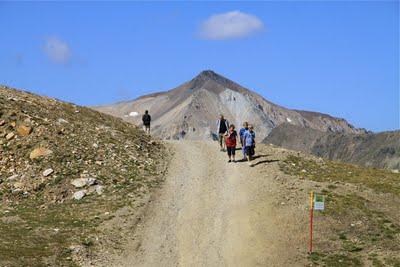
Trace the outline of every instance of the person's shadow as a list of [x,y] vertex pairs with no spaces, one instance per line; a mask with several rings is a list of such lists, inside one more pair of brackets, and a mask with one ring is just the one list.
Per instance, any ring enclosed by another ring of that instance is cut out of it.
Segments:
[[251,165],[254,166],[252,167],[256,166],[260,164],[269,163],[277,162],[280,161],[276,159],[273,159],[269,160],[262,160],[257,162]]
[[267,154],[258,154],[254,156],[251,158],[255,159],[270,156]]

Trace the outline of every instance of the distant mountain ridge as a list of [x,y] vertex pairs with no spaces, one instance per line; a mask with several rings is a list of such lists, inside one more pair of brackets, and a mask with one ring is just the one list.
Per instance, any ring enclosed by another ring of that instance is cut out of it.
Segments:
[[269,143],[290,149],[299,151],[334,160],[338,160],[357,164],[372,167],[394,169],[400,169],[400,130],[377,133],[349,134],[330,132],[324,132],[309,128],[284,123],[273,129],[271,133],[264,139],[263,143]]
[[325,131],[349,133],[365,133],[365,129],[357,129],[345,120],[316,112],[293,110],[277,105],[265,99],[260,95],[210,70],[205,70],[191,80],[171,90],[142,96],[134,100],[107,105],[94,107],[96,110],[122,118],[127,121],[141,125],[141,114],[148,109],[152,117],[152,133],[163,139],[178,139],[183,130],[187,139],[202,140],[216,138],[216,124],[219,114],[224,114],[230,123],[236,124],[237,129],[246,120],[255,126],[258,139],[262,140],[277,126],[286,122],[296,125],[321,131]]

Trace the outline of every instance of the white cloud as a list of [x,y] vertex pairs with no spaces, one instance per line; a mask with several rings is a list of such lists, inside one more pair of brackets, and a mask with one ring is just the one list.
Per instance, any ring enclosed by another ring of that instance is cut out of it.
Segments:
[[71,50],[68,44],[64,41],[55,36],[46,38],[44,46],[44,51],[51,61],[55,63],[64,64],[68,62],[70,60],[71,56]]
[[241,38],[250,35],[263,29],[264,27],[263,22],[257,17],[253,15],[244,13],[239,11],[232,11],[230,12],[213,15],[203,22],[200,29],[200,36],[205,39],[214,40],[221,40],[228,39]]

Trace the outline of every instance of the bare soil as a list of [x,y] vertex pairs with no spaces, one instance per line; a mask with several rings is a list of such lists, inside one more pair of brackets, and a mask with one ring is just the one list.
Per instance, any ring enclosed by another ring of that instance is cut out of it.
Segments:
[[[400,231],[398,207],[400,203],[399,191],[400,175],[388,171],[335,162],[269,145],[257,144],[257,155],[251,168],[246,162],[228,163],[226,153],[220,152],[217,143],[200,141],[179,141],[166,143],[170,151],[174,151],[164,183],[151,197],[136,225],[118,251],[111,253],[96,262],[95,266],[400,266]],[[314,249],[312,255],[308,254],[308,232],[309,191],[326,196],[326,210],[314,212]],[[241,158],[241,151],[237,149],[237,157]]]
[[[281,185],[277,177],[281,175],[278,164],[279,158],[272,153],[259,155],[254,161],[254,167],[249,167],[246,162],[228,163],[226,153],[220,152],[216,143],[206,142],[184,141],[186,142],[171,142],[170,145],[175,152],[163,188],[158,191],[150,205],[142,222],[138,224],[134,235],[121,254],[102,263],[103,266],[272,266],[304,266],[307,261],[304,230],[305,212],[302,207],[286,205],[286,197],[281,196]],[[242,151],[237,150],[239,159]]]

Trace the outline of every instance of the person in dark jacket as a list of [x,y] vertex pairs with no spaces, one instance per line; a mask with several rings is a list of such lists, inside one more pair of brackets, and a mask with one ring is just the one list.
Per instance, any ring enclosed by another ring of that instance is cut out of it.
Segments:
[[151,117],[148,112],[148,110],[146,110],[144,115],[142,117],[144,131],[149,134],[150,134],[150,129]]
[[225,135],[229,128],[229,122],[225,119],[223,115],[220,115],[220,119],[217,122],[217,130],[219,137],[220,150],[223,151],[225,150]]

